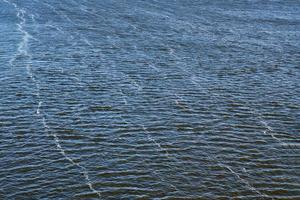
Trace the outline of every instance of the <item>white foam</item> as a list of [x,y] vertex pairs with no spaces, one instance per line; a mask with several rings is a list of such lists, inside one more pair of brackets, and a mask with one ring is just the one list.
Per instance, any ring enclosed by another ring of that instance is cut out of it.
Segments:
[[36,111],[37,115],[40,115],[40,109],[42,104],[41,100],[38,105],[38,107]]
[[127,99],[126,99],[124,94],[122,90],[120,88],[119,91],[121,94],[123,101],[126,106],[128,105],[128,103]]
[[268,195],[264,194],[259,191],[254,187],[245,179],[241,178],[241,176],[233,170],[230,166],[220,163],[219,162],[219,166],[220,166],[227,169],[228,170],[234,175],[250,189],[250,190],[255,192],[261,196],[264,197],[271,198]]
[[[220,162],[217,158],[211,155],[208,155],[208,156],[211,160],[215,160],[219,166],[228,170],[243,183],[251,190],[255,192],[261,196],[270,198],[269,197],[268,195],[264,194],[259,191],[254,187],[245,179],[244,179],[236,172],[229,166],[225,164]],[[175,96],[182,101],[183,101],[183,98],[178,95],[175,92],[174,96]],[[246,170],[244,167],[244,171],[246,174]],[[178,101],[176,100],[175,100],[176,102]],[[271,199],[273,199],[272,197]]]
[[[67,155],[63,147],[62,146],[60,141],[57,135],[57,134],[54,133],[56,132],[52,132],[52,137],[53,137],[57,148],[60,152],[65,158],[67,160],[73,165],[79,168],[83,174],[85,179],[86,179],[86,183],[89,187],[90,190],[96,194],[97,194],[98,197],[101,198],[101,192],[97,190],[94,188],[92,183],[89,177],[89,174],[87,169],[79,163],[77,162]],[[42,117],[44,126],[45,130],[46,128],[49,132],[50,127],[47,124],[45,117]]]
[[122,72],[120,72],[130,83],[135,89],[139,91],[143,90],[142,86],[141,86],[136,82],[137,81],[129,77],[126,73]]
[[[74,21],[69,18],[64,12],[60,11],[58,11],[55,7],[48,3],[42,2],[42,3],[48,7],[55,13],[59,16],[65,19],[71,23],[71,24],[76,25],[77,25]],[[60,5],[62,5],[61,3],[60,1]]]
[[[260,122],[264,125],[266,129],[264,132],[264,134],[268,134],[269,135],[275,140],[279,143],[284,146],[289,146],[288,144],[284,142],[273,134],[274,131],[273,130],[268,124],[268,123],[264,121],[262,116],[254,109],[250,106],[249,106],[247,102],[245,102],[247,106],[247,108],[251,110],[257,115],[260,120]],[[200,82],[199,78],[192,74],[190,79],[189,80],[196,86],[201,86],[201,82]],[[175,56],[175,52],[172,48],[168,47],[170,55],[172,55],[174,58],[179,59],[179,58],[176,54]],[[190,75],[190,73],[184,69],[180,67],[179,67],[180,69]],[[175,100],[175,102],[178,106],[179,104],[178,100]],[[210,94],[212,95],[217,95],[211,92]],[[176,97],[180,97],[179,96],[175,94]],[[215,98],[219,98],[216,96],[215,96]]]
[[166,149],[162,148],[161,144],[158,142],[151,136],[150,132],[146,129],[144,125],[140,125],[142,126],[142,128],[147,135],[147,138],[155,144],[160,150],[160,151],[165,152],[166,157],[170,158],[169,153]]
[[61,28],[56,26],[52,24],[50,23],[52,22],[47,22],[45,25],[45,26],[50,27],[57,30],[58,31],[63,34],[64,32]]
[[[239,180],[244,184],[245,184],[247,188],[261,196],[264,197],[270,198],[269,196],[263,193],[262,193],[255,188],[255,187],[250,184],[250,182],[243,178],[236,172],[233,169],[233,168],[228,165],[225,164],[220,162],[215,156],[211,155],[207,155],[207,156],[210,160],[214,160],[217,164],[220,167],[227,170],[232,174]],[[246,170],[244,167],[244,172],[245,174]],[[273,199],[272,197],[271,199]]]
[[[160,152],[159,151],[159,150],[163,152],[165,152],[165,156],[170,159],[171,159],[169,155],[169,153],[166,149],[162,148],[161,144],[154,139],[149,132],[145,127],[146,126],[142,125],[141,126],[143,130],[146,134],[149,141],[150,141],[154,144],[160,149],[156,151]],[[156,175],[155,176],[159,178],[162,182],[167,182],[171,187],[177,191],[180,191],[176,186],[168,181],[166,181],[163,177],[159,176],[155,170],[153,170],[152,173]],[[133,126],[135,125],[131,123],[126,120],[122,117],[119,117],[127,124],[129,124]]]
[[86,38],[84,38],[83,41],[88,45],[92,47],[95,45],[91,45],[93,44]]
[[138,91],[142,90],[142,88],[135,80],[131,79],[130,78],[131,82],[132,84],[133,82],[133,85],[138,89],[136,90],[140,90]]
[[265,131],[264,129],[263,133],[268,135],[270,136],[280,144],[284,146],[289,146],[288,144],[283,141],[279,138],[275,136],[273,128],[264,120],[262,114],[258,113],[254,108],[253,110],[250,106],[246,106],[256,115],[257,115],[258,119],[259,119],[261,124],[265,127]]
[[152,64],[149,64],[149,66],[157,72],[160,72],[160,69],[159,69]]
[[[26,17],[25,19],[26,11],[23,9],[18,7],[17,4],[10,2],[6,0],[2,0],[5,2],[10,4],[14,6],[17,12],[17,18],[19,19],[19,23],[17,24],[18,30],[23,36],[21,41],[19,44],[17,53],[14,58],[9,61],[10,65],[13,66],[13,62],[15,61],[17,56],[23,55],[24,56],[28,56],[29,61],[31,61],[32,57],[28,50],[28,47],[29,39],[33,37],[26,31],[24,27],[26,24]],[[66,154],[65,150],[62,147],[59,139],[55,132],[52,132],[51,136],[52,135],[54,139],[57,148],[65,158],[67,160],[74,165],[81,169],[82,173],[83,173],[90,190],[97,194],[100,199],[101,197],[101,193],[95,189],[94,188],[90,179],[89,176],[87,169],[83,166],[76,162],[70,157]],[[50,128],[48,124],[47,123],[45,116],[42,114],[41,109],[42,105],[42,101],[39,101],[36,112],[37,115],[41,117],[43,126],[47,131],[48,132],[50,132]],[[40,86],[37,80],[35,79],[33,74],[31,70],[31,66],[30,64],[26,64],[26,69],[32,81],[35,83],[37,91],[37,97],[40,98],[40,92],[39,94]],[[33,15],[30,15],[33,20]]]
[[[23,54],[24,54],[25,50],[26,39],[28,42],[28,34],[22,36],[22,41],[19,43],[17,53],[9,60],[9,64],[12,68],[13,67],[15,60],[16,62],[17,57]],[[24,18],[20,12],[20,11],[15,3],[10,2],[6,0],[2,0],[12,6],[16,9],[17,13],[17,15],[16,13],[18,19],[21,19],[20,23],[17,24],[18,29],[23,35],[24,31],[22,29],[22,24],[24,24]]]

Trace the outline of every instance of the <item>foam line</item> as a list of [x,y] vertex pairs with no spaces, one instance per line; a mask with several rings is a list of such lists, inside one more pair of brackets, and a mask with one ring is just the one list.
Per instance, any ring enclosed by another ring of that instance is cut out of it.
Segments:
[[41,100],[38,104],[38,109],[37,107],[36,114],[39,115],[40,115],[40,109],[42,104]]
[[[160,149],[160,151],[165,152],[165,156],[169,159],[173,159],[170,156],[168,151],[162,147],[160,143],[155,140],[151,135],[151,134],[144,125],[137,125],[140,126],[143,130],[144,132],[147,136],[148,140],[152,142],[153,144],[157,146],[159,150],[156,150],[159,152]],[[153,172],[153,173],[157,177],[163,182],[165,182],[169,184],[174,190],[179,191],[180,191],[176,186],[168,181],[167,181],[156,173],[155,169]],[[120,115],[121,120],[127,124],[131,125],[132,126],[136,126],[133,123],[129,122],[126,120],[121,116]],[[120,91],[121,95],[122,96],[124,100],[125,98],[125,96],[121,89]],[[128,104],[127,100],[126,103],[124,102],[126,106]]]
[[264,129],[263,133],[268,135],[270,136],[280,144],[283,146],[285,146],[289,147],[290,145],[283,141],[279,138],[275,136],[273,132],[274,132],[273,128],[264,120],[262,115],[261,114],[256,112],[257,111],[253,109],[253,112],[257,115],[260,120],[260,123],[265,127],[265,131]]
[[[215,157],[211,157],[208,155],[207,155],[210,159],[215,160],[219,166],[223,168],[228,170],[244,184],[252,191],[256,192],[258,194],[263,197],[267,197],[270,198],[269,196],[260,192],[254,187],[248,181],[244,179],[229,166],[222,163],[218,161]],[[184,99],[177,94],[172,94],[170,93],[171,96],[175,96],[176,97],[175,104],[185,110],[189,110],[192,111],[192,110],[186,102],[183,106],[180,102],[180,101],[185,102]],[[144,126],[143,125],[143,130],[147,133],[148,137],[148,139],[152,141],[154,143],[162,150],[163,150],[160,144],[155,141],[152,140]],[[200,86],[199,85],[198,81],[194,75],[191,75],[192,79],[188,79],[196,86]],[[173,56],[175,59],[179,59],[179,58],[175,53],[175,51],[171,48],[169,48],[169,55]],[[178,68],[184,72],[186,72],[189,76],[190,74],[186,69],[182,69],[181,67]],[[169,159],[168,153],[168,151],[166,154]]]
[[[213,160],[215,160],[219,166],[223,168],[228,170],[243,183],[252,191],[256,192],[258,194],[263,197],[267,197],[270,198],[269,196],[260,192],[254,187],[245,179],[239,176],[239,174],[234,171],[231,167],[220,162],[214,157],[207,155],[207,156]],[[173,95],[178,99],[176,100],[175,101],[176,105],[177,105],[186,110],[192,110],[186,102],[184,107],[182,104],[181,106],[180,101],[183,101],[184,103],[184,99],[177,94],[170,94]],[[179,58],[176,54],[175,56],[175,51],[171,48],[169,48],[169,54],[175,58],[175,59],[179,59]],[[198,82],[197,81],[193,79],[189,79],[194,85],[199,86]],[[185,69],[179,68],[183,71],[187,73],[190,75]]]
[[[161,143],[159,143],[153,138],[152,138],[150,134],[147,130],[144,125],[141,125],[142,129],[143,129],[147,136],[148,140],[155,144],[161,151],[165,152],[166,157],[170,159],[171,159],[167,150],[163,149],[160,144]],[[164,182],[168,183],[171,187],[177,191],[180,191],[176,186],[169,182],[165,180],[165,179],[158,175],[156,171],[154,170],[152,173],[157,177],[163,182]],[[135,125],[131,123],[126,120],[121,116],[120,118],[126,123],[131,125],[133,126]]]
[[[16,10],[17,14],[16,13],[18,20],[19,18],[19,23],[17,23],[18,30],[23,36],[21,42],[20,42],[17,50],[17,54],[15,56],[9,63],[12,67],[14,65],[13,63],[16,59],[16,57],[22,55],[22,56],[26,56],[28,57],[28,61],[31,62],[32,58],[32,56],[29,52],[28,47],[29,41],[32,36],[26,31],[24,27],[26,24],[26,11],[23,9],[18,7],[15,3],[6,0],[2,0],[5,2],[13,6]],[[67,160],[72,164],[80,169],[83,174],[89,188],[92,192],[96,193],[99,198],[101,198],[101,193],[94,188],[90,179],[89,176],[87,169],[79,163],[75,161],[70,157],[67,155],[65,151],[61,145],[61,143],[56,133],[52,131],[52,134],[51,134],[53,138],[57,148],[60,152],[65,158]],[[47,122],[45,115],[41,112],[42,110],[42,101],[39,101],[37,108],[36,113],[42,120],[43,125],[44,129],[48,132],[51,132],[50,128]],[[35,79],[31,69],[31,64],[27,63],[26,68],[27,72],[31,79],[35,84],[37,91],[37,96],[39,100],[40,98],[40,92],[39,94],[40,87],[39,82]],[[31,18],[34,19],[34,17],[31,13]]]
[[[255,187],[250,184],[250,182],[243,178],[228,165],[225,164],[219,161],[218,160],[215,156],[210,155],[206,155],[212,160],[216,160],[214,161],[218,164],[217,165],[224,169],[228,170],[231,173],[239,180],[245,185],[247,186],[247,188],[263,197],[265,197],[269,198],[271,197],[267,195],[262,193],[255,188]],[[174,94],[174,96],[175,96],[182,101],[184,101],[184,99],[177,94]],[[189,110],[192,110],[190,109],[192,108],[188,107]],[[271,199],[273,199],[272,197]]]
[[[265,120],[264,122],[262,115],[259,113],[246,102],[243,102],[249,110],[250,110],[255,114],[256,114],[259,119],[260,119],[260,123],[263,124],[266,129],[263,133],[269,135],[275,140],[279,143],[284,146],[289,146],[288,144],[284,142],[273,134],[274,131],[273,130],[268,124]],[[196,86],[200,86],[198,78],[196,76],[192,75],[190,81]],[[216,94],[210,93],[213,95],[215,95]],[[176,58],[178,57],[176,56],[175,56]],[[187,72],[184,70],[183,70],[183,71]],[[217,98],[216,96],[214,97]]]
[[243,183],[252,191],[263,197],[268,198],[274,199],[267,195],[262,193],[250,184],[248,180],[244,179],[229,166],[225,164],[221,163],[218,163],[219,166],[226,169],[231,172],[234,176]]
[[[82,174],[83,174],[85,179],[86,179],[86,183],[91,191],[95,193],[100,198],[102,197],[101,192],[97,190],[94,188],[89,176],[88,170],[78,162],[77,162],[67,155],[64,149],[61,144],[60,140],[56,133],[53,130],[52,135],[53,139],[54,137],[54,141],[55,143],[57,148],[66,160],[67,160],[73,165],[80,169]],[[42,117],[44,128],[49,132],[51,132],[50,128],[47,123],[46,118],[41,114],[38,115]]]

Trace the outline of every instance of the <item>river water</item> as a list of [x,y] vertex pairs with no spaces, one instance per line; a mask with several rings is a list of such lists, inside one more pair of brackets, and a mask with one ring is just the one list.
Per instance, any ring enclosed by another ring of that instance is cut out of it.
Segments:
[[157,199],[169,200],[174,199],[300,199],[300,69],[300,2],[295,0],[243,0],[239,1],[205,0],[146,0],[0,0],[0,199]]

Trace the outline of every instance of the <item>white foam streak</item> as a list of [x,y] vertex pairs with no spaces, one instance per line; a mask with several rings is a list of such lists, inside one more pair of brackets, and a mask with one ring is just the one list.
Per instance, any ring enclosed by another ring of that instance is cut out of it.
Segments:
[[[250,190],[254,191],[261,196],[270,198],[269,196],[260,192],[254,187],[246,180],[242,178],[229,166],[219,162],[217,159],[215,159],[218,163],[218,165],[229,170],[229,171],[244,183]],[[263,132],[266,134],[269,134],[272,138],[278,142],[283,145],[288,145],[282,141],[273,134],[273,130],[268,124],[268,123],[263,120],[261,115],[260,114],[256,112],[257,111],[250,106],[249,106],[247,102],[245,102],[247,105],[248,109],[252,110],[261,120],[261,122],[266,128],[267,129]],[[191,79],[188,79],[192,82],[191,83],[198,87],[202,85],[201,84],[199,78],[194,75],[189,73],[186,69],[181,69],[183,68],[179,67],[180,69],[190,75]],[[175,53],[175,51],[171,48],[169,48],[169,54],[175,58],[175,59],[179,59],[179,58]],[[187,109],[185,107],[181,106],[180,102],[177,100],[175,100],[176,105],[177,105],[185,109]],[[175,95],[178,99],[183,100],[183,99],[176,94]],[[219,98],[215,95],[217,94],[210,93],[216,98]],[[189,107],[187,108],[191,110]]]
[[[229,166],[222,163],[216,158],[208,155],[209,158],[216,161],[219,166],[228,170],[243,183],[247,186],[250,190],[255,192],[261,196],[265,197],[269,197],[269,196],[260,192],[254,187],[245,179],[244,179]],[[192,110],[189,105],[185,103],[183,106],[180,102],[185,102],[184,99],[177,94],[175,92],[174,96],[178,99],[175,100],[175,104],[185,110],[189,110],[192,111]],[[198,79],[193,75],[191,75],[191,79],[189,79],[192,83],[198,87],[199,86]],[[178,58],[180,57],[176,56],[175,51],[171,48],[169,48],[169,52],[171,56],[172,56],[176,59],[180,59]],[[188,72],[184,69],[180,68],[180,69],[188,74],[191,74]]]
[[[252,191],[256,193],[261,196],[268,198],[269,198],[271,197],[267,195],[262,193],[259,191],[254,187],[245,179],[241,178],[241,176],[233,170],[230,166],[220,163],[219,162],[219,166],[224,168],[231,172],[234,175],[242,182]],[[272,197],[271,199],[273,199]]]
[[288,144],[284,142],[273,134],[274,130],[273,132],[272,126],[271,128],[268,123],[261,118],[261,116],[258,117],[262,120],[260,122],[263,124],[266,130],[262,131],[265,132],[263,133],[269,135],[275,140],[279,143],[284,146],[289,146]]
[[[57,10],[55,7],[48,3],[42,2],[42,3],[48,7],[55,13],[59,16],[63,17],[65,19],[71,23],[71,24],[76,25],[77,25],[74,21],[69,18],[66,14],[62,12]],[[61,3],[60,1],[60,5],[62,5]]]
[[[169,152],[161,146],[161,144],[154,139],[151,135],[149,131],[148,131],[144,125],[137,125],[140,126],[143,130],[145,134],[146,134],[149,141],[150,141],[157,146],[159,150],[156,151],[160,152],[158,151],[165,152],[165,156],[170,159]],[[122,117],[119,118],[123,119],[121,120],[127,124],[129,124],[133,126],[136,126],[133,123],[129,122]]]
[[42,103],[43,102],[39,102],[38,107],[36,111],[37,115],[40,115],[40,110]]
[[[158,147],[157,151],[160,152],[165,152],[165,156],[169,159],[171,159],[171,158],[168,151],[162,147],[160,143],[155,140],[151,135],[151,134],[144,125],[139,125],[143,130],[146,135],[147,135],[147,139],[152,142],[152,143]],[[167,182],[171,187],[177,191],[180,191],[176,186],[171,183],[167,181],[156,173],[155,169],[152,173],[156,175],[162,182]],[[126,123],[126,124],[130,124],[132,126],[136,126],[133,123],[129,122],[126,120],[121,116],[122,121]],[[121,89],[120,92],[122,97],[123,95],[123,99],[125,99],[125,96]],[[125,105],[127,105],[128,102],[125,100],[126,101]]]
[[150,67],[157,72],[160,72],[160,69],[159,69],[152,64],[149,64]]
[[[9,62],[10,65],[13,66],[15,61],[18,56],[27,56],[28,58],[26,66],[25,66],[28,74],[34,83],[36,87],[37,93],[37,98],[40,99],[40,87],[39,82],[35,79],[31,69],[31,64],[28,64],[32,61],[32,56],[29,52],[28,48],[29,40],[34,37],[32,37],[25,29],[26,21],[26,11],[23,9],[18,7],[15,3],[6,0],[2,0],[5,2],[13,6],[16,10],[17,14],[16,13],[18,20],[19,18],[19,23],[17,24],[18,30],[22,35],[22,39],[20,43],[19,44],[16,55]],[[87,169],[83,166],[76,162],[70,157],[68,156],[63,148],[59,139],[55,132],[52,132],[51,136],[53,137],[57,148],[64,157],[67,160],[75,166],[76,166],[81,170],[84,175],[84,177],[90,190],[96,194],[100,199],[101,197],[101,193],[94,188],[90,179],[89,176]],[[51,132],[49,125],[48,126],[46,118],[42,112],[42,101],[39,101],[36,112],[37,115],[42,119],[42,123],[44,128],[47,132]],[[34,19],[34,15],[30,15],[32,19]]]
[[[260,195],[261,196],[270,198],[269,196],[260,192],[254,187],[245,179],[243,178],[229,166],[221,162],[215,157],[211,155],[207,155],[210,159],[215,161],[217,164],[219,166],[224,169],[227,169],[229,171],[238,179],[252,191],[253,191]],[[184,99],[177,94],[173,94],[181,101],[184,101]],[[188,107],[184,109],[193,110],[189,107]],[[175,102],[178,102],[178,100],[175,100]],[[272,197],[271,199],[273,199]]]
[[[262,115],[259,113],[246,102],[243,103],[245,103],[245,107],[253,112],[257,117],[260,121],[261,125],[262,123],[266,129],[266,130],[263,131],[263,133],[269,135],[275,140],[279,143],[284,146],[289,146],[288,144],[284,142],[273,134],[274,131],[273,130],[271,126],[265,121],[263,119]],[[192,75],[190,80],[194,85],[198,86],[200,85],[199,80],[196,76]],[[215,95],[217,94],[212,93],[210,94]],[[216,96],[214,97],[218,98]]]
[[[79,163],[77,162],[67,155],[63,147],[62,146],[60,141],[59,138],[55,132],[52,132],[52,137],[54,138],[54,142],[55,142],[57,148],[64,157],[67,160],[73,165],[79,168],[83,174],[85,179],[86,179],[86,183],[89,187],[90,190],[96,194],[97,194],[98,197],[101,198],[101,192],[96,190],[93,186],[93,185],[89,177],[89,174],[87,169]],[[43,115],[39,114],[42,118],[44,127],[48,132],[51,132],[50,128],[47,124],[46,119]]]
[[142,125],[142,128],[147,135],[147,138],[155,144],[160,150],[160,151],[165,152],[166,157],[169,158],[170,158],[169,153],[166,149],[162,148],[161,144],[156,141],[151,135],[149,131],[146,129],[144,125]]

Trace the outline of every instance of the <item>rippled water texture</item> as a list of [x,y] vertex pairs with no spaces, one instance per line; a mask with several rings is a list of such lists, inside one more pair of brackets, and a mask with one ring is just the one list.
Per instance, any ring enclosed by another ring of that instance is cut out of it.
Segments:
[[181,199],[257,199],[300,200],[300,195],[300,48],[300,2],[295,0],[242,0],[238,1],[208,0],[80,0],[0,0],[0,200],[25,199],[160,199],[164,200]]

